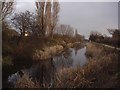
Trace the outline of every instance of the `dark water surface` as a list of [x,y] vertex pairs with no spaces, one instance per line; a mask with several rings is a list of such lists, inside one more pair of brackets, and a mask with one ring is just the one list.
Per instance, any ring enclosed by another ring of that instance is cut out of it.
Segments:
[[81,67],[88,61],[85,60],[87,60],[85,55],[86,49],[86,47],[81,47],[83,48],[71,48],[66,50],[60,54],[55,56],[52,58],[48,60],[47,60],[32,62],[31,66],[26,68],[24,67],[25,68],[17,71],[17,72],[10,75],[9,74],[8,81],[8,82],[13,84],[13,86],[18,79],[19,78],[21,77],[20,72],[20,71],[24,71],[24,73],[25,73],[34,80],[36,80],[41,83],[47,83],[52,84],[54,81],[55,73],[62,69],[67,68],[71,68],[71,67],[73,68],[77,66],[78,65],[82,66]]

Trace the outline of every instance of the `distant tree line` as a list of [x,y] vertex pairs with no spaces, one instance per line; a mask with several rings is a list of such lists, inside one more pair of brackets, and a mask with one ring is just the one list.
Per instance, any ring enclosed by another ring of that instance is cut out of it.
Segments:
[[97,32],[91,32],[89,39],[91,41],[92,41],[105,44],[111,45],[116,47],[120,47],[120,43],[119,45],[120,39],[120,29],[108,29],[108,31],[111,35],[111,37],[109,37],[106,35],[102,35],[101,33]]

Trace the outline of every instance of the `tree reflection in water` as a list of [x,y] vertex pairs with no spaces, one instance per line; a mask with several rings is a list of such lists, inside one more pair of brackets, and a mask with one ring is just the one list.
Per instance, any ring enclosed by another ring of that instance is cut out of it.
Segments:
[[70,68],[76,66],[78,64],[82,65],[81,66],[85,64],[86,62],[86,58],[85,54],[86,50],[86,47],[85,47],[81,49],[79,48],[81,47],[77,47],[73,49],[72,48],[68,49],[62,53],[58,55],[53,57],[53,58],[46,60],[42,60],[34,61],[33,60],[32,65],[30,68],[26,68],[22,70],[26,73],[27,73],[28,76],[31,77],[34,82],[37,82],[35,81],[39,82],[41,88],[42,87],[54,87],[54,81],[56,77],[57,74],[56,73],[67,68]]
[[74,47],[75,52],[75,56],[76,56],[78,52],[82,47],[81,45],[76,45],[78,46]]
[[30,75],[33,79],[35,81],[39,82],[40,86],[44,87],[48,87],[53,85],[54,82],[52,81],[54,81],[55,69],[53,62],[53,60],[51,59],[49,60],[39,61],[34,63],[33,65],[35,65],[31,67],[29,71]]
[[71,66],[72,66],[73,61],[72,54],[71,56],[72,51],[73,50],[69,49],[67,50],[60,55],[58,55],[53,58],[54,62],[54,64],[57,70],[67,68]]
[[28,70],[29,72],[29,77],[30,75],[33,79],[33,81],[35,81],[39,82],[40,85],[44,87],[45,85],[45,87],[54,86],[53,83],[54,85],[54,81],[56,70],[57,72],[59,68],[60,71],[60,69],[67,68],[71,66],[72,66],[73,60],[71,56],[72,56],[71,53],[72,52],[71,49],[66,50],[63,54],[62,52],[62,56],[61,54],[52,58],[48,60],[45,60],[34,62],[32,67]]

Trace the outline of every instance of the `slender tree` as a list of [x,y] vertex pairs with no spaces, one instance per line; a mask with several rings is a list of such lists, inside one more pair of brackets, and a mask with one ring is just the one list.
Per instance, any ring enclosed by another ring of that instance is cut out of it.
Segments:
[[47,0],[46,5],[45,17],[46,21],[46,32],[48,35],[48,37],[51,31],[51,24],[52,16],[51,18],[52,11],[51,13],[52,9],[51,6],[52,8],[51,1],[52,0]]
[[53,0],[53,9],[52,20],[51,33],[50,34],[53,38],[53,33],[57,24],[58,20],[58,14],[60,9],[58,0]]
[[36,9],[37,13],[37,20],[39,28],[39,32],[38,32],[40,36],[41,31],[42,33],[42,35],[45,36],[45,31],[46,33],[45,29],[45,25],[46,27],[45,22],[45,0],[42,1],[44,2],[36,2],[36,6],[37,10]]
[[42,31],[43,32],[43,36],[45,36],[47,33],[47,35],[52,37],[53,33],[53,31],[56,25],[57,25],[58,19],[59,8],[59,4],[58,1],[53,0],[53,3],[52,0],[46,0],[48,1],[43,0],[42,2],[36,2],[36,6],[37,10],[36,9],[37,13],[37,17],[38,23],[40,27],[40,33]]

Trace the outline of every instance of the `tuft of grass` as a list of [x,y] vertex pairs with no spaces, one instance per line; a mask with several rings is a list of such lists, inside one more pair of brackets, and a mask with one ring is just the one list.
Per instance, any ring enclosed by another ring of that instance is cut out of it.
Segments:
[[57,74],[55,84],[56,82],[56,87],[61,88],[81,88],[90,87],[92,83],[92,81],[87,79],[85,74],[84,69],[83,69],[79,66],[78,66],[74,69],[75,68],[71,68],[65,69],[58,73]]
[[40,88],[39,83],[37,82],[33,82],[31,77],[30,79],[28,75],[24,73],[24,75],[20,78],[18,79],[14,87],[15,88]]
[[100,56],[101,52],[102,52],[103,48],[101,48],[101,47],[96,49],[96,46],[94,44],[90,43],[88,43],[86,49],[86,54],[88,58],[92,58],[95,57]]

